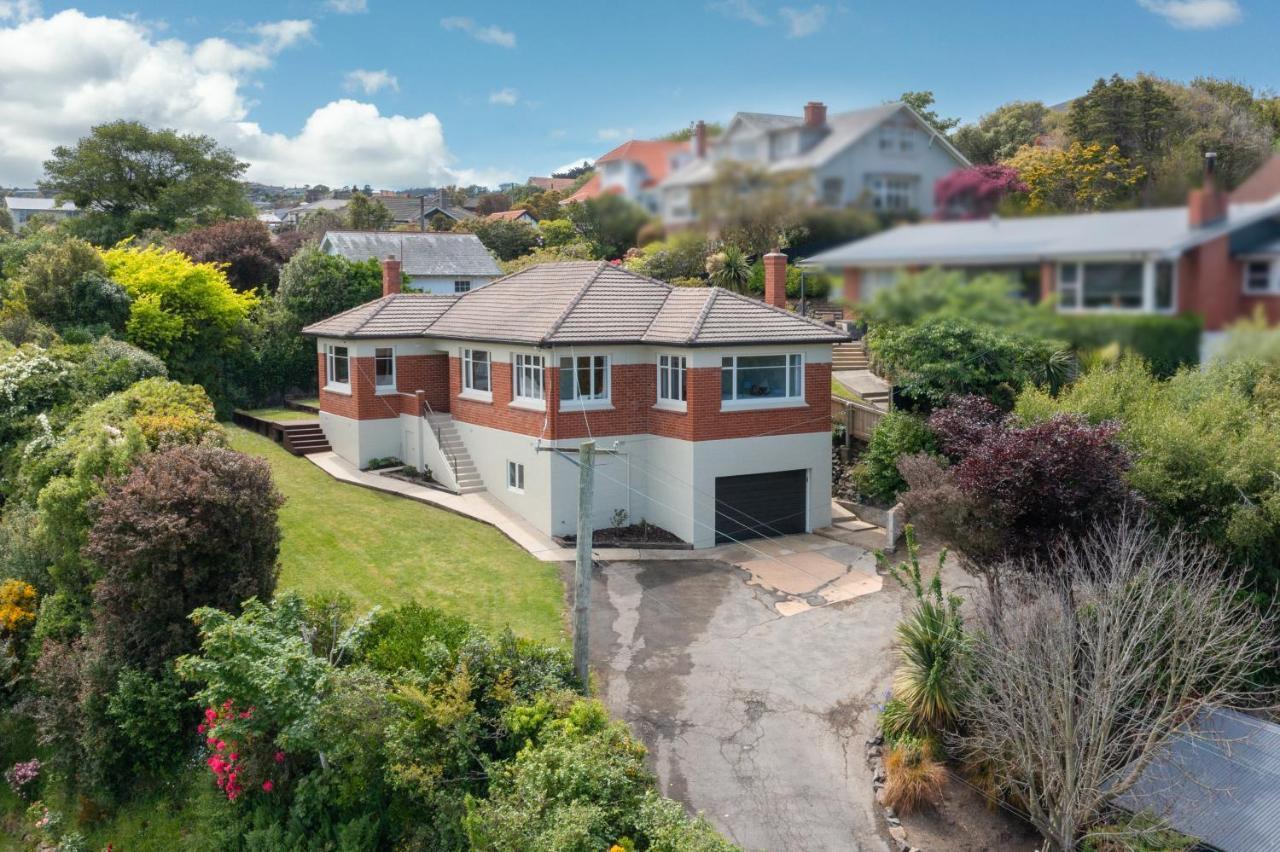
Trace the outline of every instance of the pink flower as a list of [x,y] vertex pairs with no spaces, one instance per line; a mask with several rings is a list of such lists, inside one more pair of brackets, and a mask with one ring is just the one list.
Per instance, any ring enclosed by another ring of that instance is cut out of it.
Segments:
[[277,751],[274,756],[275,762],[278,763],[283,763],[285,759],[285,753],[282,751]]
[[230,761],[234,761],[238,760],[238,753],[237,753],[232,752],[229,756]]
[[263,791],[268,793],[272,792],[274,786],[272,781],[268,779],[263,782],[262,787]]

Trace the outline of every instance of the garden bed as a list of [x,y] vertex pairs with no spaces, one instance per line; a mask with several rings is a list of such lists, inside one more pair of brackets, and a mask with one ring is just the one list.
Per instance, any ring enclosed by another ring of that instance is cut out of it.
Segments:
[[[651,523],[640,523],[595,530],[592,537],[592,547],[647,548],[645,549],[692,549],[692,545],[684,541],[668,531]],[[576,546],[576,534],[554,537],[562,546],[571,547]]]

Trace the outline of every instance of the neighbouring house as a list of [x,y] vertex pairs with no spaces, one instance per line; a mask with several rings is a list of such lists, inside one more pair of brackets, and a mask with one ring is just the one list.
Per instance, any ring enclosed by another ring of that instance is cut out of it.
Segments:
[[438,192],[434,195],[427,195],[422,197],[421,211],[428,228],[433,219],[438,215],[442,216],[456,223],[474,218],[479,215],[465,205],[472,199],[465,200],[462,206],[456,205],[445,201],[442,193]]
[[406,232],[328,231],[320,243],[321,250],[354,261],[396,259],[407,282],[404,288],[412,292],[449,295],[465,293],[488,285],[503,274],[494,258],[475,235],[444,232]]
[[803,261],[805,265],[843,274],[843,298],[847,305],[870,300],[878,290],[892,285],[903,271],[937,267],[975,273],[1002,272],[1023,283],[1028,300],[1056,299],[1057,310],[1065,312],[1123,312],[1139,314],[1196,313],[1204,319],[1201,359],[1209,358],[1221,343],[1228,325],[1261,309],[1269,322],[1280,325],[1280,189],[1266,201],[1234,201],[1214,182],[1214,155],[1207,157],[1203,187],[1192,191],[1185,207],[969,221],[951,221],[904,225],[830,250]]
[[800,179],[816,204],[833,209],[859,205],[887,213],[932,215],[936,180],[970,163],[949,141],[906,104],[896,103],[830,115],[822,102],[808,102],[801,116],[737,112],[718,139],[708,140],[705,122],[696,123],[691,156],[686,163],[671,172],[659,185],[660,213],[665,225],[679,227],[698,221],[699,190],[714,182],[719,164],[733,162],[756,166],[771,174]]
[[512,210],[495,212],[488,215],[485,219],[493,221],[507,221],[523,223],[533,227],[537,227],[537,220],[526,210],[521,209],[517,210]]
[[11,213],[14,229],[20,228],[33,217],[38,215],[55,220],[60,220],[77,216],[82,212],[71,202],[55,203],[55,199],[11,196],[7,196],[3,198],[4,207]]
[[279,229],[283,222],[282,218],[275,212],[269,210],[260,213],[256,216],[257,220],[265,225],[269,230],[274,232]]
[[320,211],[328,211],[338,213],[345,209],[349,203],[349,199],[328,198],[302,204],[279,213],[282,223],[289,226],[295,227],[309,214]]
[[538,177],[530,177],[526,184],[547,191],[551,191],[562,192],[572,187],[576,182],[576,178]]
[[618,195],[643,207],[651,213],[658,213],[660,205],[658,186],[671,172],[691,158],[690,143],[659,140],[630,140],[606,153],[595,161],[595,172],[579,190],[560,203],[565,204],[587,200],[606,194]]
[[485,492],[548,535],[574,533],[579,474],[573,459],[581,441],[594,438],[598,451],[592,521],[597,529],[646,520],[701,548],[722,541],[809,531],[831,523],[830,405],[832,346],[849,338],[833,329],[785,310],[786,257],[766,256],[766,303],[717,288],[677,288],[602,262],[568,262],[535,266],[458,297],[401,293],[399,261],[384,261],[384,297],[304,328],[317,342],[321,428],[336,454],[359,467],[378,457],[396,456],[454,492]]

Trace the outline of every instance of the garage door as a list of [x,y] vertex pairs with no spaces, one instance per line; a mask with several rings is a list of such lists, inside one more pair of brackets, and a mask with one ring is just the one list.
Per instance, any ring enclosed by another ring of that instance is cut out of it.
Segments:
[[748,538],[755,538],[806,532],[807,474],[805,470],[786,471],[725,477],[718,477],[715,481],[716,518],[715,523],[716,542],[720,543]]

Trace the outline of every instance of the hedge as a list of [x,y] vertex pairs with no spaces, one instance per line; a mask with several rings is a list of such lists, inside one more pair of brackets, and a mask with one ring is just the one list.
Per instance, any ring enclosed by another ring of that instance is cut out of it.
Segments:
[[1058,314],[1041,332],[1044,336],[1066,341],[1074,351],[1082,351],[1118,344],[1123,351],[1136,353],[1149,362],[1152,372],[1159,377],[1171,376],[1182,366],[1198,364],[1203,320],[1199,316],[1191,314],[1172,316],[1090,314],[1086,315]]

